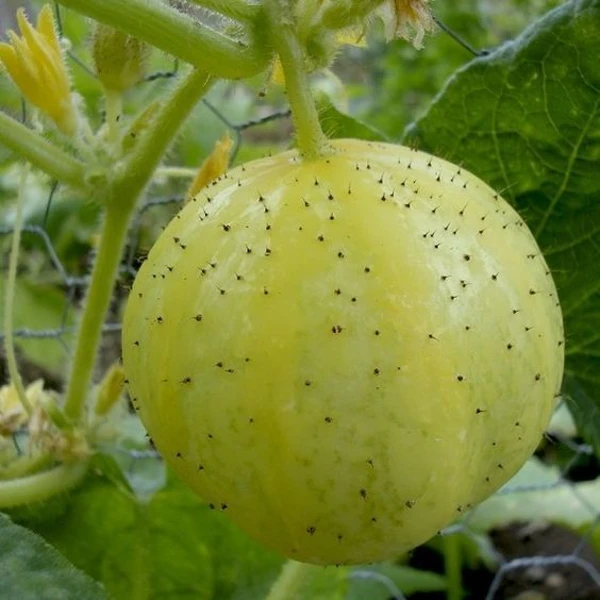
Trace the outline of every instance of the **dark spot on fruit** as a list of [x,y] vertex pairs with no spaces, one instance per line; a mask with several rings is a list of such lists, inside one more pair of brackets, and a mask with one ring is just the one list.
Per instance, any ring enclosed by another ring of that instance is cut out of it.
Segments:
[[507,350],[511,350],[513,348],[513,344],[512,343],[508,343],[506,347],[507,347]]
[[352,303],[357,302],[357,298],[356,297],[352,297],[351,300]]
[[335,217],[333,213],[331,213],[329,217],[330,222],[331,221],[335,220]]
[[340,325],[336,325],[332,327],[332,332],[336,334],[341,333],[343,329]]
[[182,454],[181,452],[177,452],[176,455],[177,458],[182,458]]
[[223,363],[220,361],[215,364],[216,367],[221,368],[223,367]]
[[360,496],[364,499],[366,500],[367,496],[367,492],[364,488],[360,490]]
[[464,254],[463,257],[465,261],[470,261],[471,257],[469,254]]
[[364,268],[364,272],[366,273],[370,273],[371,272],[371,268],[367,266],[367,267]]
[[416,502],[417,501],[412,500],[408,500],[405,502],[405,506],[410,509],[411,509],[415,506]]
[[370,467],[374,468],[374,463],[372,459],[367,459],[366,462]]
[[500,463],[499,462],[497,466],[499,469],[503,469],[504,468],[502,464]]
[[211,502],[208,506],[210,510],[214,510],[215,509],[215,505],[212,503]]
[[485,409],[477,408],[475,412],[476,412],[477,415],[481,414],[487,411],[483,410]]
[[464,381],[464,376],[462,375],[457,375],[457,377],[456,378],[458,382],[460,382]]
[[210,438],[212,441],[213,437],[213,434],[209,433],[207,436],[209,440]]
[[137,346],[141,345],[140,344],[138,340],[136,340],[135,342],[134,340],[134,345]]
[[188,384],[192,382],[191,377],[188,376],[181,380],[181,383],[186,384]]
[[344,258],[345,256],[343,252],[341,251],[340,250],[337,254],[337,257],[340,258]]
[[534,289],[530,289],[529,292],[530,295],[535,295],[537,293]]
[[318,241],[323,242],[325,239],[323,234],[319,234],[317,237]]
[[313,526],[309,526],[306,531],[307,531],[308,534],[312,536],[313,535],[315,534],[316,530],[317,529]]
[[437,339],[434,335],[430,333],[429,335],[428,333],[428,338],[432,340],[436,340],[437,342]]
[[221,224],[222,227],[225,232],[229,232],[231,230],[231,226],[228,224]]
[[219,291],[220,295],[224,295],[226,294],[226,290],[222,288],[217,287],[217,288]]
[[536,382],[537,381],[540,381],[541,378],[541,374],[540,373],[536,373],[534,378]]
[[451,276],[447,275],[443,275],[439,278],[443,281],[445,281]]
[[270,294],[269,293],[268,289],[266,288],[263,289],[263,294],[266,295]]
[[373,523],[377,522],[377,521],[376,517],[371,517],[371,522],[373,522]]
[[337,540],[340,541],[343,539],[343,535],[341,534],[337,534]]
[[333,419],[334,418],[327,416],[329,417],[325,417],[324,420],[327,423],[332,423]]
[[162,324],[163,322],[163,318],[162,316],[158,316],[156,320],[158,322],[156,323]]
[[453,301],[459,297],[456,295],[451,295],[450,297],[451,301]]
[[271,249],[267,247],[265,250],[265,256],[270,256],[271,254]]
[[224,503],[222,503],[221,506],[221,510],[225,511],[228,507],[228,505]]
[[312,381],[308,380],[305,380],[304,385],[308,387],[311,385],[312,385]]
[[198,313],[200,314],[195,315],[194,319],[198,322],[202,321],[203,317],[202,314]]
[[465,329],[466,331],[470,331],[471,330],[471,326],[467,325],[466,324]]
[[246,246],[246,252],[247,254],[251,254],[252,253],[252,249],[250,247]]
[[198,467],[198,471],[202,471],[204,470],[204,466],[201,464],[199,464]]
[[332,201],[333,199],[334,201],[334,196],[331,191],[329,191],[328,196],[328,200]]
[[338,289],[334,290],[334,294],[337,295],[341,295],[341,289],[337,288]]
[[374,368],[373,373],[375,375],[379,375],[380,373],[380,369],[378,368]]

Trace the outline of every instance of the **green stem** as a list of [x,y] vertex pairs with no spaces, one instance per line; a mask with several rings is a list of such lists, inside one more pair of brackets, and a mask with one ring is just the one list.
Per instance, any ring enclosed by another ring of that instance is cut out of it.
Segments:
[[23,208],[28,167],[25,163],[21,168],[21,175],[16,210],[15,221],[10,254],[8,278],[6,287],[4,323],[6,359],[10,380],[15,388],[18,397],[24,409],[28,415],[32,415],[32,407],[26,393],[17,363],[13,335],[13,324],[14,302],[16,286],[16,279],[23,215]]
[[0,468],[0,479],[7,480],[17,479],[48,468],[55,460],[50,454],[41,454],[34,456],[21,456],[17,458],[5,467]]
[[315,572],[322,569],[321,567],[289,560],[284,565],[278,578],[272,587],[266,599],[267,600],[295,600],[299,595],[300,590],[305,586],[312,577]]
[[255,22],[262,8],[259,3],[250,3],[245,0],[190,0],[194,3],[233,19],[244,21]]
[[87,469],[87,463],[77,463],[69,465],[61,465],[49,471],[8,481],[0,481],[0,510],[46,500],[53,496],[67,491],[73,487],[85,476]]
[[309,78],[304,65],[303,51],[292,26],[277,23],[278,11],[274,10],[269,23],[275,49],[279,55],[285,79],[286,92],[291,109],[297,137],[297,141],[299,149],[305,158],[314,158],[322,154],[324,143],[326,139],[320,124],[317,111],[310,87]]
[[4,113],[0,112],[0,143],[12,150],[21,157],[42,170],[58,181],[77,187],[84,187],[86,165],[74,158],[46,140],[44,138]]
[[447,600],[462,600],[463,596],[462,581],[462,571],[460,545],[460,539],[458,535],[454,534],[442,536],[443,546],[443,550],[445,565],[445,573],[448,584],[447,596]]
[[138,199],[145,188],[180,127],[198,101],[210,88],[215,81],[211,76],[193,69],[182,80],[157,113],[148,129],[102,199],[107,209],[101,233],[100,243],[78,333],[74,357],[68,382],[64,411],[67,417],[76,422],[81,420],[92,375],[103,323],[112,293],[131,215]]
[[115,207],[108,207],[100,234],[100,244],[91,276],[91,280],[79,329],[71,373],[67,389],[64,410],[66,416],[76,423],[80,418],[87,395],[87,390],[95,363],[96,353],[106,312],[110,302],[125,241],[129,220],[129,214]]
[[171,7],[166,3],[154,0],[58,0],[63,5],[76,10],[82,14],[121,30],[201,69],[218,77],[229,78],[249,77],[262,71],[267,67],[270,57],[268,52],[258,36],[248,45],[228,37],[210,28],[186,14]]

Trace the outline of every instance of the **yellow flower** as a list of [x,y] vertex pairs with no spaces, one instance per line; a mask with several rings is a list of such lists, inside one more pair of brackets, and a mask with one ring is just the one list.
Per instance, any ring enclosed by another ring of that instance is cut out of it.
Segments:
[[28,21],[22,8],[17,11],[17,19],[21,33],[21,38],[13,31],[7,32],[11,43],[0,43],[0,62],[28,101],[37,107],[53,120],[61,131],[68,135],[75,133],[77,126],[77,115],[70,89],[70,82],[59,41],[55,31],[54,22],[50,6],[46,4],[40,11],[35,29]]

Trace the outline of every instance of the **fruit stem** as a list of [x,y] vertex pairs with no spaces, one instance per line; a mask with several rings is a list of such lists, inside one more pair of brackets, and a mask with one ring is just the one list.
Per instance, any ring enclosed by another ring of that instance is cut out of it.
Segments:
[[42,170],[56,180],[79,188],[84,187],[86,165],[65,152],[22,124],[0,111],[0,144],[4,145],[21,157]]
[[4,509],[42,501],[60,493],[67,491],[76,485],[85,475],[88,464],[80,462],[72,464],[59,466],[49,471],[7,481],[0,481],[0,509]]
[[209,27],[200,21],[166,3],[156,0],[58,0],[61,4],[97,21],[107,24],[218,77],[233,78],[249,77],[263,71],[268,65],[270,57],[266,47],[259,36],[253,36],[248,44],[227,36]]
[[105,315],[109,305],[125,241],[129,222],[136,204],[177,132],[198,101],[214,83],[214,78],[196,69],[191,69],[159,110],[133,153],[115,179],[109,186],[100,199],[106,207],[106,214],[102,228],[98,252],[91,276],[91,281],[84,307],[82,319],[77,335],[76,348],[68,382],[64,411],[67,417],[75,423],[81,420],[86,401]]
[[460,537],[456,534],[452,534],[442,536],[444,560],[445,566],[445,573],[448,584],[447,595],[447,600],[462,600],[463,596],[462,579],[462,571],[460,545]]
[[299,595],[300,590],[304,587],[311,578],[314,572],[323,568],[321,567],[289,560],[284,564],[281,572],[278,578],[273,585],[266,599],[267,600],[295,600]]
[[29,168],[27,164],[22,164],[16,211],[15,220],[10,253],[8,277],[6,286],[4,322],[6,359],[10,380],[25,411],[30,417],[32,413],[32,406],[27,396],[17,364],[13,334],[13,319],[17,269],[20,243],[21,232],[23,221],[23,209],[26,185]]
[[298,148],[306,159],[315,158],[322,154],[326,138],[321,127],[313,96],[311,92],[309,78],[305,65],[303,49],[292,26],[281,22],[281,16],[277,10],[273,10],[270,16],[270,26],[273,44],[281,63],[284,75],[286,92],[292,112],[292,116],[296,132]]

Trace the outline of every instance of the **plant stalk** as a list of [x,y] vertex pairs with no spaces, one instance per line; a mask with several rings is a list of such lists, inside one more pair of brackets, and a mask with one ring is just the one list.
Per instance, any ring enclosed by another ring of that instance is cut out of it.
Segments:
[[262,8],[260,3],[252,3],[245,0],[191,0],[192,2],[210,10],[240,21],[255,22]]
[[279,56],[282,66],[285,79],[285,88],[290,105],[297,138],[297,145],[304,157],[308,159],[317,157],[322,154],[326,138],[321,127],[313,96],[310,87],[309,78],[304,65],[303,51],[292,26],[287,25],[276,22],[277,14],[274,10],[269,22],[274,47]]
[[8,481],[0,481],[0,510],[46,500],[57,494],[65,492],[75,486],[85,475],[87,471],[87,463],[80,462],[69,465],[62,465],[48,471]]
[[323,568],[318,566],[297,562],[289,559],[283,566],[282,571],[270,590],[266,600],[295,600],[298,596],[303,587],[305,587],[312,577],[314,573]]
[[270,59],[269,52],[258,35],[249,45],[226,36],[172,7],[168,3],[152,0],[58,0],[61,4],[97,21],[110,25],[154,46],[215,76],[232,79],[249,77],[263,71],[267,66]]
[[16,280],[21,233],[23,222],[23,209],[26,183],[29,167],[25,163],[21,168],[21,172],[14,228],[12,239],[9,263],[9,269],[5,294],[4,328],[5,334],[5,349],[9,378],[25,411],[28,415],[32,415],[32,407],[27,395],[18,367],[16,358],[13,334],[13,325],[14,303],[16,288]]
[[138,200],[151,178],[177,132],[198,101],[214,83],[214,78],[193,68],[181,81],[160,109],[135,149],[101,200],[106,205],[106,214],[102,229],[97,257],[92,272],[90,285],[84,306],[82,320],[78,331],[75,352],[68,382],[64,409],[65,415],[75,423],[81,421],[94,368],[102,327],[112,294],[131,216]]
[[462,600],[463,596],[462,579],[462,571],[460,545],[459,535],[453,534],[442,536],[444,561],[445,565],[445,573],[448,584],[447,595],[447,600]]
[[85,177],[86,165],[60,149],[36,133],[0,111],[0,142],[36,167],[41,169],[53,178],[68,185],[81,188],[85,186]]

